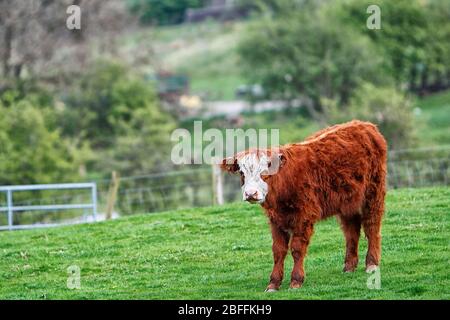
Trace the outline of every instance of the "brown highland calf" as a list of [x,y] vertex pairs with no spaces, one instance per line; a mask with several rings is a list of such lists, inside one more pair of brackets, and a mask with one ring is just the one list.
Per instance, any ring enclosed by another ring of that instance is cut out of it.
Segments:
[[358,243],[362,226],[368,240],[368,249],[365,262],[367,273],[375,270],[380,263],[381,249],[381,226],[384,209],[387,150],[386,141],[375,126],[369,122],[353,121],[324,129],[309,137],[303,142],[282,146],[276,149],[254,150],[244,151],[222,161],[221,168],[229,172],[240,173],[244,200],[254,203],[260,203],[269,219],[272,233],[274,265],[267,291],[276,291],[281,286],[284,270],[284,262],[289,246],[295,263],[291,275],[290,288],[300,288],[303,282],[305,274],[303,265],[308,245],[313,232],[313,226],[317,221],[335,215],[337,216],[345,236],[346,248],[344,272],[351,272],[356,269],[358,262]]

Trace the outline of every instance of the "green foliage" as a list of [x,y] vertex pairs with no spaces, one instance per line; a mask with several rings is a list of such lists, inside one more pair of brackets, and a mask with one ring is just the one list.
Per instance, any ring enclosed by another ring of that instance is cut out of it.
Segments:
[[[286,258],[285,280],[280,291],[272,294],[264,293],[272,266],[271,238],[267,220],[260,207],[242,203],[223,206],[141,215],[100,223],[36,230],[0,233],[0,298],[5,299],[449,299],[448,255],[450,188],[394,190],[388,192],[382,232],[383,246],[381,269],[381,290],[371,290],[367,288],[368,275],[364,272],[364,257],[368,243],[362,234],[360,242],[360,262],[355,273],[341,273],[345,251],[344,236],[335,218],[318,223],[305,260],[306,281],[300,290],[288,290],[292,259],[289,254]],[[68,274],[67,269],[71,264],[81,268],[81,289],[69,290],[66,286]]]
[[51,92],[42,84],[30,79],[26,80],[19,79],[14,81],[8,81],[0,87],[0,102],[3,106],[8,107],[21,101],[24,100],[28,101],[32,105],[41,107],[52,106],[54,103],[54,98]]
[[101,153],[101,157],[98,161],[98,167],[107,172],[114,170],[118,170],[123,176],[153,172],[161,170],[166,170],[171,167],[170,158],[170,150],[171,144],[169,139],[171,133],[175,127],[173,120],[168,114],[163,113],[156,109],[147,107],[148,108],[140,108],[133,111],[128,122],[121,122],[120,127],[120,133],[117,137],[113,148],[108,149]]
[[[377,48],[377,52],[385,58],[384,65],[384,70],[393,76],[398,82],[407,84],[410,90],[418,92],[441,89],[449,85],[450,60],[450,26],[449,22],[450,14],[450,2],[443,0],[420,1],[416,0],[402,0],[392,1],[388,0],[368,1],[355,0],[344,4],[340,13],[343,20],[371,38]],[[368,16],[365,10],[371,4],[379,5],[381,12],[381,30],[368,30],[365,23]]]
[[422,73],[422,78],[425,83],[425,85],[432,82],[436,87],[432,89],[438,90],[450,87],[450,3],[445,0],[436,0],[430,1],[429,8],[427,12],[427,20],[429,24],[427,41],[425,47],[425,66],[426,72]]
[[418,122],[413,113],[413,105],[412,101],[393,88],[385,87],[379,88],[367,83],[357,89],[354,95],[345,108],[339,107],[332,101],[323,101],[329,123],[338,123],[356,119],[368,121],[377,124],[387,141],[390,149],[396,149],[408,147],[412,145],[416,138],[416,131]]
[[0,184],[4,185],[13,184],[23,184],[46,183],[77,180],[78,166],[82,160],[76,147],[66,139],[62,139],[58,130],[53,129],[56,125],[52,122],[51,109],[35,107],[29,100],[22,100],[18,102],[10,103],[7,107],[0,102],[0,175]]
[[164,167],[163,157],[166,153],[169,146],[171,132],[175,126],[174,121],[169,115],[160,108],[158,99],[151,85],[133,73],[122,65],[105,61],[99,61],[81,80],[78,88],[65,99],[66,104],[60,115],[61,123],[66,136],[78,136],[81,141],[89,141],[96,154],[92,168],[106,174],[113,170],[118,170],[123,174],[141,173],[158,170]]
[[[313,109],[309,108],[312,116],[323,123],[338,123],[356,118],[377,123],[389,142],[391,149],[412,146],[417,140],[417,127],[425,123],[414,116],[411,101],[398,91],[406,85],[410,90],[421,93],[431,90],[439,90],[449,85],[450,27],[449,21],[450,3],[439,0],[426,2],[402,0],[398,1],[345,1],[314,4],[307,1],[294,7],[285,1],[265,1],[259,1],[262,17],[251,25],[244,36],[239,47],[239,52],[244,64],[244,73],[253,82],[261,83],[271,97],[287,99],[307,96],[313,103]],[[369,30],[366,26],[367,15],[366,8],[372,4],[377,4],[381,10],[381,30]]]
[[450,91],[446,91],[419,99],[417,102],[417,107],[416,112],[419,112],[419,116],[424,119],[427,125],[426,129],[420,132],[421,143],[427,146],[435,144],[450,145]]
[[62,118],[63,123],[64,133],[72,136],[78,134],[84,139],[88,139],[94,147],[109,146],[113,141],[113,137],[117,132],[117,123],[122,120],[129,121],[132,110],[149,104],[154,102],[156,98],[150,86],[146,87],[136,79],[130,77],[125,68],[119,64],[104,61],[100,61],[83,76],[77,89],[68,96],[65,100],[67,106]]
[[373,55],[373,48],[368,38],[352,28],[342,24],[328,7],[315,8],[312,6],[281,13],[273,16],[268,15],[252,24],[240,43],[239,50],[242,59],[244,72],[253,82],[261,83],[270,96],[278,98],[291,99],[301,96],[310,98],[319,112],[321,98],[336,99],[340,105],[347,103],[353,91],[361,82],[368,81],[379,83],[389,81],[379,73],[380,59]]
[[45,183],[77,180],[81,178],[86,179],[83,173],[87,167],[90,176],[108,176],[112,170],[117,170],[124,175],[156,171],[167,167],[167,156],[170,145],[170,134],[175,126],[174,120],[160,108],[158,99],[151,85],[120,64],[99,60],[72,88],[61,102],[57,96],[28,80],[11,84],[0,93],[0,109],[2,116],[0,120],[0,165],[2,169],[0,175],[1,184]]
[[188,8],[193,8],[200,7],[206,2],[203,0],[163,0],[165,1],[157,0],[128,0],[129,7],[132,13],[137,14],[141,22],[147,24],[160,24],[158,25],[177,24],[183,22],[185,13]]

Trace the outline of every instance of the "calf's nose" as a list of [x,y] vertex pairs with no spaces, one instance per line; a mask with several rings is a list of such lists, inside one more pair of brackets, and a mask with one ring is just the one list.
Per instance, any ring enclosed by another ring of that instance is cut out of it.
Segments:
[[257,190],[247,190],[249,191],[245,191],[245,197],[247,201],[253,200],[257,200]]

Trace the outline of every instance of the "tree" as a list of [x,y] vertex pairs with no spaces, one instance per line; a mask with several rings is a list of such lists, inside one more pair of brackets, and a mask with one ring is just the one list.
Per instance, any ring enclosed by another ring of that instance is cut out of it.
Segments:
[[168,114],[162,113],[154,105],[148,104],[140,108],[132,111],[130,122],[122,122],[120,125],[120,132],[115,141],[114,147],[104,151],[104,157],[99,158],[99,165],[105,170],[110,171],[114,169],[120,171],[122,175],[128,176],[145,173],[156,172],[167,170],[172,167],[172,163],[168,160],[170,157],[171,144],[169,139],[171,132],[175,129],[175,124]]
[[[117,34],[133,25],[135,19],[129,14],[123,1],[119,0],[104,1],[70,0],[40,0],[12,1],[0,0],[0,53],[3,77],[17,79],[26,77],[37,78],[54,83],[71,81],[73,74],[79,74],[90,62],[94,52],[99,52],[103,55],[119,55],[116,44]],[[70,30],[66,27],[67,9],[72,3],[81,7],[81,29]]]
[[306,6],[300,10],[282,11],[275,15],[267,15],[253,23],[243,38],[239,46],[239,51],[243,64],[244,73],[252,82],[261,84],[269,95],[274,98],[290,100],[300,98],[312,101],[309,111],[316,120],[323,122],[321,98],[336,99],[341,106],[349,101],[353,91],[360,83],[367,81],[378,83],[389,80],[383,78],[378,72],[380,63],[380,58],[373,54],[374,50],[368,38],[350,27],[344,25],[330,12],[332,8],[321,6]]
[[68,140],[62,138],[58,130],[52,129],[50,110],[36,107],[26,99],[6,107],[0,103],[0,150],[0,184],[4,185],[13,184],[25,184],[48,183],[77,180],[79,164],[82,160],[78,151]]
[[420,1],[416,0],[399,0],[395,1],[381,0],[376,3],[380,8],[381,14],[381,30],[370,30],[364,27],[367,16],[365,9],[374,2],[355,0],[344,4],[340,12],[342,22],[352,26],[372,39],[379,54],[385,57],[384,65],[384,72],[387,72],[396,79],[396,83],[406,85],[410,91],[417,93],[446,89],[450,84],[450,26],[448,22],[450,18],[450,2],[443,0]]
[[75,90],[64,99],[65,104],[59,118],[65,136],[78,136],[81,141],[89,141],[97,156],[91,168],[108,175],[111,170],[119,170],[122,176],[126,175],[159,170],[167,166],[167,160],[163,160],[170,146],[170,134],[175,126],[174,120],[169,113],[163,110],[159,104],[158,98],[151,84],[147,82],[120,63],[108,61],[97,61],[91,69],[83,77]]
[[425,49],[425,60],[421,75],[421,84],[415,89],[421,93],[425,93],[428,91],[436,91],[450,88],[450,85],[450,4],[447,0],[433,0],[429,4],[426,17],[428,22],[428,37]]
[[338,123],[358,119],[372,122],[376,124],[387,140],[390,149],[408,148],[415,143],[417,128],[420,124],[414,117],[412,100],[394,88],[390,87],[376,87],[369,83],[365,83],[357,89],[346,107],[339,107],[332,101],[328,100],[323,102],[325,109],[325,113],[329,122],[334,123]]

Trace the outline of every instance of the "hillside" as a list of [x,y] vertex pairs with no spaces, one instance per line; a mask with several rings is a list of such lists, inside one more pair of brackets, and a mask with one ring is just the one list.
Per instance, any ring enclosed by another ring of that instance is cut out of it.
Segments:
[[[450,299],[450,279],[448,270],[450,226],[450,188],[410,189],[390,191],[387,200],[387,211],[383,232],[383,257],[381,271],[381,290],[369,290],[366,286],[367,276],[363,270],[363,258],[356,273],[347,275],[341,272],[344,250],[343,236],[334,218],[318,224],[306,261],[307,278],[302,290],[288,291],[288,281],[284,281],[281,292],[271,294],[263,293],[272,266],[271,239],[266,220],[259,207],[241,203],[222,206],[134,216],[107,222],[39,230],[0,233],[0,299],[193,299],[197,298],[210,299],[399,299]],[[72,265],[81,267],[81,290],[70,290],[66,288],[67,268]],[[293,260],[288,255],[286,274],[288,279]],[[360,253],[364,257],[366,242],[362,239]]]
[[201,23],[167,26],[148,29],[143,29],[132,35],[128,42],[132,47],[144,43],[151,43],[153,56],[152,63],[160,69],[175,72],[186,75],[190,78],[190,85],[191,93],[205,95],[212,100],[233,100],[235,89],[240,85],[245,83],[239,65],[236,49],[239,37],[248,22],[242,21],[220,23],[211,21]]

